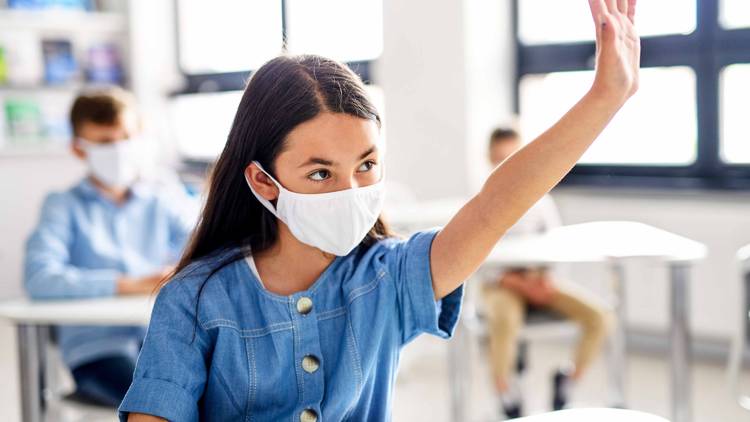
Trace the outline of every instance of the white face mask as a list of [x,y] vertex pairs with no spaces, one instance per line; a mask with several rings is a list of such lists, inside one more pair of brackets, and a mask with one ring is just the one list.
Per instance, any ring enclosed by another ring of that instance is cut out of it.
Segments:
[[247,182],[256,198],[279,219],[287,225],[294,236],[301,242],[337,256],[344,256],[356,248],[375,224],[382,210],[385,197],[383,180],[368,186],[321,194],[302,194],[288,191],[262,168],[259,163],[254,162],[273,182],[279,190],[276,206],[253,190],[252,185]]
[[83,148],[86,152],[86,158],[91,174],[103,183],[111,187],[121,188],[130,186],[139,176],[139,156],[137,150],[137,140],[133,139],[116,141],[108,144],[98,144],[82,139]]

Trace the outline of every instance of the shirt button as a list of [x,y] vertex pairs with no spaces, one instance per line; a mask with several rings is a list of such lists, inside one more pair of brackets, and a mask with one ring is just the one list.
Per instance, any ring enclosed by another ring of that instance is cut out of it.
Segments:
[[297,311],[301,314],[305,315],[309,313],[312,309],[313,305],[313,303],[311,299],[307,297],[302,297],[297,301],[296,305]]
[[302,368],[308,373],[314,373],[319,369],[320,363],[318,358],[312,355],[306,355],[302,360]]
[[303,422],[316,422],[318,418],[317,414],[314,410],[310,409],[306,409],[301,412],[300,417],[300,421]]

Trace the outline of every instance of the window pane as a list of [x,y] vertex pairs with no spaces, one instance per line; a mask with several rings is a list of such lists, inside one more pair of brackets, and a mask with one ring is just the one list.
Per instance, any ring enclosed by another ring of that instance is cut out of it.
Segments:
[[256,69],[266,61],[280,53],[282,44],[281,4],[277,1],[219,0],[206,1],[180,0],[178,4],[178,29],[180,64],[183,70],[188,74],[230,72]]
[[[695,161],[697,140],[695,77],[694,72],[689,67],[642,68],[640,90],[621,110],[581,160],[582,164],[646,165],[674,166],[691,164]],[[557,121],[590,87],[594,76],[592,71],[550,73],[546,75],[528,75],[522,79],[520,89],[521,123],[528,140],[533,139]]]
[[243,91],[230,91],[218,93],[206,93],[181,95],[174,98],[171,107],[171,124],[178,148],[179,153],[186,158],[211,161],[215,159],[222,150],[226,142],[232,122],[236,113]]
[[318,54],[344,61],[370,60],[379,57],[383,47],[383,33],[382,0],[286,0],[288,48],[291,53],[303,53]]
[[[519,37],[524,44],[539,44],[590,41],[594,41],[594,29],[588,2],[579,0],[518,0]],[[637,26],[640,36],[650,36],[672,34],[689,34],[696,29],[696,9],[695,0],[653,0],[638,2]],[[747,0],[734,0],[738,2],[747,2]]]
[[750,78],[750,64],[729,65],[722,73],[721,78],[720,109],[721,129],[721,157],[726,162],[736,164],[750,164],[750,122],[747,111],[750,107],[750,86],[747,82]]
[[746,0],[721,0],[720,20],[722,25],[726,28],[735,28],[750,27],[750,1]]

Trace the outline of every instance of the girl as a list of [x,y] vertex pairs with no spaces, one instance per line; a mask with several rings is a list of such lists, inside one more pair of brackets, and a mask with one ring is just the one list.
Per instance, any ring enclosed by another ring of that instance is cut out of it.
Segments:
[[557,124],[494,170],[479,194],[469,201],[444,229],[417,233],[408,240],[396,240],[379,217],[383,202],[383,165],[378,137],[380,119],[355,75],[340,64],[317,56],[278,57],[256,71],[246,89],[223,152],[214,169],[203,215],[174,277],[159,293],[132,384],[120,408],[120,419],[137,422],[167,419],[176,421],[215,420],[296,421],[389,420],[392,390],[401,347],[422,332],[449,338],[458,318],[463,281],[472,274],[503,234],[569,170],[638,86],[639,41],[633,26],[635,0],[589,0],[596,26],[598,51],[596,78],[590,90]]

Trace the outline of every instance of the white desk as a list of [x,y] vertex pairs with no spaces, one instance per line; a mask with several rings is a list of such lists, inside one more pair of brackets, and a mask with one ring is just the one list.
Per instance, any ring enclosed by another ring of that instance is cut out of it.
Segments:
[[[692,263],[705,257],[707,248],[700,243],[642,223],[621,222],[597,222],[565,226],[554,229],[543,235],[512,239],[501,240],[482,265],[480,270],[499,271],[502,267],[542,265],[561,263],[606,263],[611,269],[618,298],[616,309],[619,321],[626,322],[623,261],[632,258],[644,258],[656,260],[669,266],[670,280],[670,323],[672,412],[674,422],[691,422],[690,371],[690,342],[688,326],[688,312],[689,268]],[[610,387],[613,391],[616,404],[625,406],[624,384],[626,352],[624,324],[618,323],[612,338],[612,359],[617,370],[613,371]],[[466,373],[461,365],[465,357],[458,346],[460,342],[454,341],[449,355],[451,359],[452,416],[454,420],[465,420],[463,384],[459,378]],[[414,226],[415,221],[421,222],[423,226],[445,224],[451,216],[447,214],[450,206],[439,204],[435,207],[425,206],[424,220],[419,221],[417,217],[421,213],[416,209],[396,210],[390,214],[395,218],[395,226]]]
[[573,409],[554,412],[516,419],[517,422],[599,422],[603,421],[610,422],[669,422],[668,420],[661,417],[641,412],[618,409],[603,409],[594,408],[590,409]]
[[32,301],[27,299],[17,299],[0,303],[0,318],[8,320],[17,327],[19,348],[19,363],[22,400],[23,422],[45,422],[43,399],[40,382],[43,373],[50,375],[53,370],[48,359],[47,352],[50,346],[50,327],[56,325],[147,325],[149,320],[154,298],[147,296],[134,296],[81,300]]

